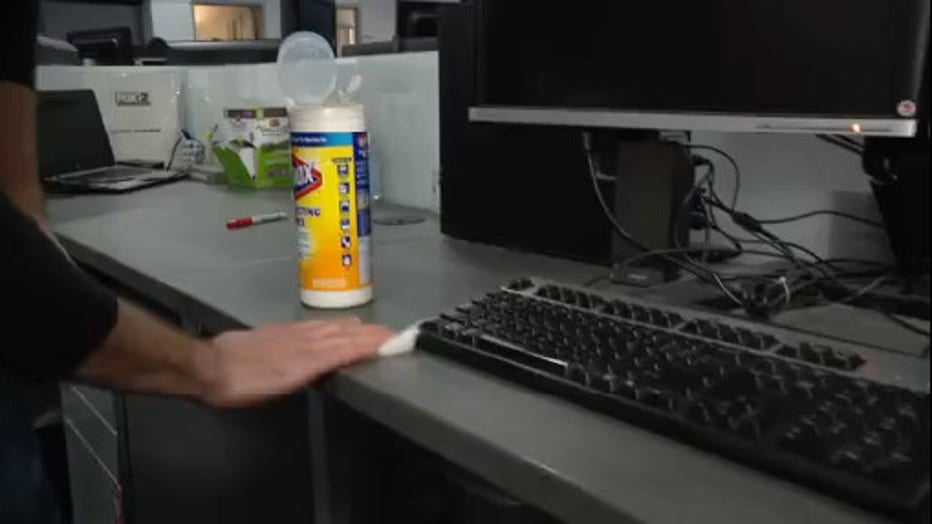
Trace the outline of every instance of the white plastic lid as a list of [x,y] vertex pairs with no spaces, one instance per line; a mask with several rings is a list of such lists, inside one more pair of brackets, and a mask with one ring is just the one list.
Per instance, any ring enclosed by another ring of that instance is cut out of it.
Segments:
[[363,106],[356,104],[351,105],[323,107],[297,106],[289,109],[289,124],[293,132],[320,132],[325,133],[348,132],[362,132],[366,130]]
[[333,51],[328,41],[316,33],[310,32],[295,32],[288,36],[280,45],[277,61],[280,86],[290,106],[318,107],[335,90],[337,77],[337,67]]

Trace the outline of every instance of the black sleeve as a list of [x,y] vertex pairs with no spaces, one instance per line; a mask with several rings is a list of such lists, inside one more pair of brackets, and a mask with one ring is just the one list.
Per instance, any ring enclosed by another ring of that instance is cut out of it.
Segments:
[[35,64],[36,33],[38,12],[38,2],[34,0],[0,0],[0,81],[6,81],[15,82],[29,87],[33,87]]
[[117,301],[115,296],[71,263],[30,218],[18,210],[4,194],[0,193],[0,371],[26,378],[42,380],[68,378],[90,353],[104,341],[116,322],[117,314]]

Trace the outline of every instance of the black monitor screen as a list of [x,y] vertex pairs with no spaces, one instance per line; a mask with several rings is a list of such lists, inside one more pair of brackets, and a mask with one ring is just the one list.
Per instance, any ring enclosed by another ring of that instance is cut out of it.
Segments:
[[480,105],[575,108],[604,108],[640,111],[691,112],[764,115],[895,116],[918,97],[927,46],[929,0],[580,0],[573,2],[541,2],[537,0],[482,0],[479,7]]
[[108,137],[93,92],[88,90],[76,91],[50,91],[38,93],[37,128],[37,144],[39,171],[43,178],[53,175],[110,166],[115,163]]

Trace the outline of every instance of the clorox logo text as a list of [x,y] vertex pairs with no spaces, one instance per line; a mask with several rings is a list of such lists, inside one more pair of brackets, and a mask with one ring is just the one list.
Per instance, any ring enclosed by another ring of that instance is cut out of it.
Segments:
[[306,162],[292,154],[292,160],[294,176],[294,198],[298,199],[316,190],[322,186],[322,173],[313,165]]

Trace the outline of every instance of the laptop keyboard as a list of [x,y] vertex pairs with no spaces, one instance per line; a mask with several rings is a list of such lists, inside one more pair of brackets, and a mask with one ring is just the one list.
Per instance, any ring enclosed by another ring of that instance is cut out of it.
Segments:
[[128,166],[114,166],[106,168],[68,177],[68,182],[81,181],[116,181],[138,176],[152,172],[151,169]]

